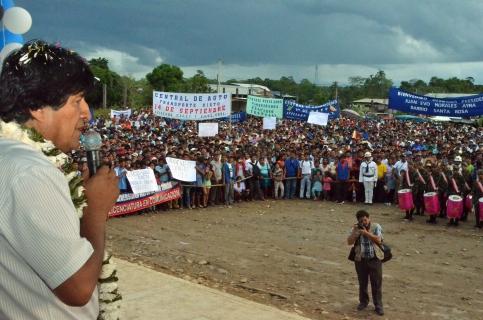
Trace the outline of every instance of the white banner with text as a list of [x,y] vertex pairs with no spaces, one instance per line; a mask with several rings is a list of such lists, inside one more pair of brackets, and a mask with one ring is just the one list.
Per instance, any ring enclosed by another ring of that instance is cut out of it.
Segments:
[[225,93],[176,93],[153,91],[153,113],[158,116],[175,119],[186,120],[205,120],[228,117],[231,113],[231,94]]

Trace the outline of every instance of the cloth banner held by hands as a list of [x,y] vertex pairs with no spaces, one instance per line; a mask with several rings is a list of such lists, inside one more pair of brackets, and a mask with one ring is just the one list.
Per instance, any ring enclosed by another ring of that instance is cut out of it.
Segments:
[[205,120],[229,117],[231,113],[231,94],[227,93],[177,93],[153,91],[153,113],[158,116],[175,119],[186,120]]
[[247,114],[249,114],[260,117],[275,117],[281,119],[283,116],[283,99],[266,98],[262,97],[254,96],[248,96],[247,101],[247,105],[246,110]]
[[299,104],[292,100],[284,100],[283,105],[283,118],[289,120],[308,121],[308,117],[310,112],[314,112],[329,113],[329,120],[337,119],[340,115],[340,110],[338,100],[332,100],[325,103],[321,105],[316,106]]

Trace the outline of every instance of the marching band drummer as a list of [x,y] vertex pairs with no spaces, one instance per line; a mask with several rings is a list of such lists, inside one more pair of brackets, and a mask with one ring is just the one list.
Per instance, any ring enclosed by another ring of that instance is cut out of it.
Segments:
[[[464,182],[462,193],[463,198],[465,201],[467,196],[471,195],[472,189],[472,185],[471,172],[469,171],[468,170],[467,166],[461,165],[461,169],[460,172],[462,175]],[[472,210],[465,205],[463,207],[463,215],[461,221],[467,221],[469,213]],[[462,160],[462,157],[459,157],[459,160]]]
[[[462,197],[463,193],[464,183],[464,178],[458,166],[453,166],[452,174],[449,180],[449,196],[454,195],[456,195]],[[459,224],[459,218],[451,218],[447,225],[451,225],[458,226]]]
[[414,202],[415,210],[416,215],[424,215],[424,195],[426,187],[426,179],[423,177],[428,175],[422,167],[421,160],[417,157],[413,165],[414,169],[410,175],[412,179],[413,183],[413,187],[412,189]]
[[475,217],[475,227],[481,229],[483,225],[483,223],[480,219],[480,215],[479,200],[483,195],[483,169],[479,169],[477,173],[477,179],[474,181],[472,191],[472,201],[474,209]]
[[[448,198],[449,192],[449,177],[451,176],[451,172],[446,164],[440,162],[436,170],[435,175],[437,178],[438,195],[440,203],[440,211],[439,218],[446,218],[446,202]],[[437,171],[437,176],[436,174]]]
[[[399,186],[398,190],[407,189],[413,190],[413,185],[412,180],[409,173],[409,165],[407,168],[403,168],[400,172],[398,184]],[[406,214],[404,218],[406,220],[412,221],[413,219],[414,207],[412,209],[408,210],[406,210]]]
[[[438,177],[438,172],[430,160],[426,160],[426,165],[425,163],[426,170],[423,172],[425,173],[423,177],[426,181],[427,182],[425,186],[425,192],[434,192],[438,193],[438,199],[439,201],[439,196],[437,180],[436,181],[435,177]],[[433,214],[429,216],[429,219],[425,222],[432,224],[436,224],[436,214]]]

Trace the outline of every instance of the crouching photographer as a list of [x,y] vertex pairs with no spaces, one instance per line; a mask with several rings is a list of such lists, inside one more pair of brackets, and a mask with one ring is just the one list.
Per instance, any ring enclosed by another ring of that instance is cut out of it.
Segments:
[[369,304],[368,285],[370,279],[373,302],[375,307],[375,312],[379,315],[383,316],[382,291],[382,261],[384,258],[384,252],[381,248],[383,239],[381,226],[376,223],[371,223],[370,216],[368,212],[361,210],[356,213],[357,223],[353,226],[347,241],[349,245],[353,245],[349,255],[349,260],[354,261],[359,283],[359,304],[357,308],[360,311],[366,308]]

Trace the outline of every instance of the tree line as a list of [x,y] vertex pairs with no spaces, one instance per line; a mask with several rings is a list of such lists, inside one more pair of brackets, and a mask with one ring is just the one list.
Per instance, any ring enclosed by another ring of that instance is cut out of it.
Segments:
[[[174,92],[199,93],[210,92],[209,84],[217,84],[217,79],[208,79],[201,69],[194,76],[185,78],[183,72],[178,66],[167,64],[162,64],[156,67],[142,79],[137,80],[131,77],[122,76],[111,70],[107,58],[96,58],[89,61],[91,69],[97,79],[95,89],[90,98],[90,104],[95,108],[101,107],[103,99],[103,86],[107,87],[107,107],[121,107],[126,106],[134,109],[152,104],[152,90]],[[241,80],[237,79],[231,79],[222,83],[228,84],[237,82],[263,85],[283,95],[294,96],[299,103],[305,104],[318,105],[337,97],[342,107],[346,108],[351,106],[352,101],[364,98],[387,98],[388,90],[393,85],[393,81],[387,78],[385,72],[381,70],[368,77],[355,76],[348,79],[348,84],[342,85],[335,82],[330,85],[317,85],[306,78],[297,83],[291,76],[283,76],[279,80],[255,78]],[[483,93],[483,85],[476,85],[472,77],[461,79],[454,77],[447,79],[432,77],[429,82],[419,79],[415,79],[400,82],[400,89],[419,94],[436,93]]]

